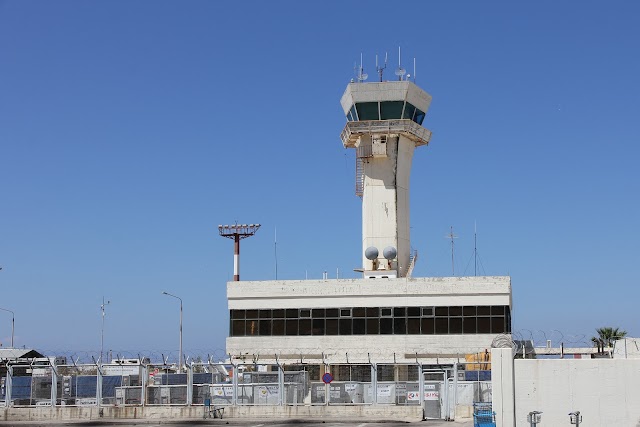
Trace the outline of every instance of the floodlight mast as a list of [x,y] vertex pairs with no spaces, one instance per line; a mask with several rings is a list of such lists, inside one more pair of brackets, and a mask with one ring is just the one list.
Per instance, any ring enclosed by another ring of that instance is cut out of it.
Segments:
[[240,279],[239,254],[240,256],[240,240],[254,235],[260,227],[260,224],[236,224],[232,225],[219,225],[218,227],[220,236],[235,240],[234,241],[234,281],[239,281]]

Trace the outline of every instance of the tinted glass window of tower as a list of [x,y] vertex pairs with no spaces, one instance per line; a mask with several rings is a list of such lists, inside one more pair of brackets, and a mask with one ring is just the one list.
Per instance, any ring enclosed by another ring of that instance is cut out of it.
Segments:
[[384,102],[367,102],[354,104],[346,116],[348,121],[369,121],[401,119],[409,119],[421,125],[425,117],[425,113],[408,102],[400,101],[386,101]]
[[511,332],[511,315],[509,306],[456,306],[440,307],[371,307],[295,309],[253,310],[230,310],[230,336],[271,336],[294,335],[407,335],[424,335],[491,334]]

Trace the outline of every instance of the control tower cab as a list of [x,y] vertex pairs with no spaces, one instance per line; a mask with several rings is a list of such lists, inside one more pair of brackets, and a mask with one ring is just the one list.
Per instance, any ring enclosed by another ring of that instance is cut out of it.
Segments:
[[432,97],[409,80],[372,83],[352,82],[348,86],[340,101],[348,122],[340,135],[345,148],[356,148],[356,194],[362,198],[362,269],[365,278],[389,278],[410,276],[416,259],[410,245],[409,198],[409,182],[414,148],[430,143],[431,132],[422,125]]

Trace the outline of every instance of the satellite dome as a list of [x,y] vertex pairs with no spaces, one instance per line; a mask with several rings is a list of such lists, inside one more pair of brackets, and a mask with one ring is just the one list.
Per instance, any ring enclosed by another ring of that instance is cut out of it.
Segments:
[[396,258],[397,254],[397,250],[393,246],[389,246],[385,248],[384,247],[383,254],[384,258],[386,258],[388,260],[392,260]]
[[365,251],[365,257],[370,260],[374,260],[377,259],[379,253],[377,248],[372,246],[369,246]]

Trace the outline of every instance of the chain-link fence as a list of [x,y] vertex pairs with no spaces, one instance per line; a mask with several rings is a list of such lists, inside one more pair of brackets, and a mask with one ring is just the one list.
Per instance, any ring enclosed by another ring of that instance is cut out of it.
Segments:
[[233,363],[191,362],[179,369],[175,364],[151,363],[143,359],[116,359],[110,363],[60,365],[43,363],[37,364],[8,363],[0,386],[0,405],[17,407],[38,406],[95,406],[212,405],[216,407],[231,406],[393,405],[422,406],[432,418],[452,418],[460,408],[472,408],[475,402],[491,402],[490,361],[486,360],[437,365],[427,365],[419,363],[305,363],[301,362],[264,364],[247,362]]

